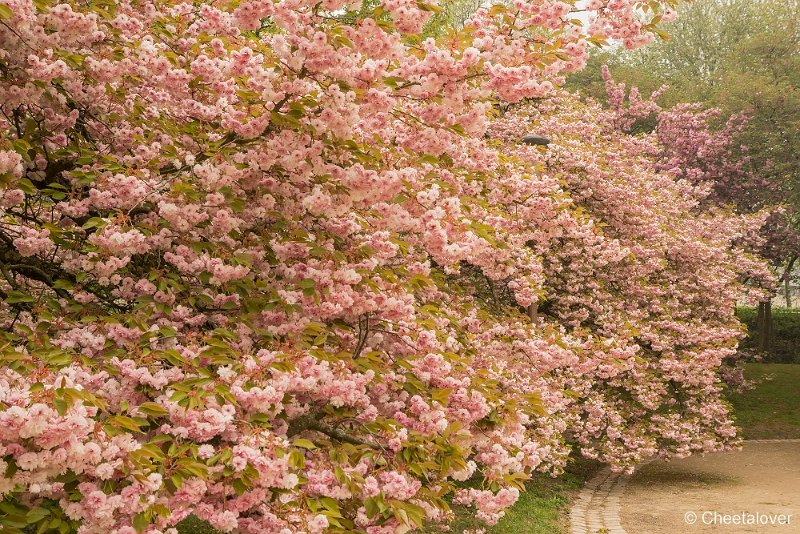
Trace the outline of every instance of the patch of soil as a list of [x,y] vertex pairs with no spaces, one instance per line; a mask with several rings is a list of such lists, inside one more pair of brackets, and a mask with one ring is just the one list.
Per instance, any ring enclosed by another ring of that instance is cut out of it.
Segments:
[[[746,443],[741,451],[698,456],[669,462],[659,461],[646,465],[632,477],[621,499],[621,524],[629,534],[740,534],[751,533],[800,534],[800,442]],[[785,524],[778,524],[782,515]]]

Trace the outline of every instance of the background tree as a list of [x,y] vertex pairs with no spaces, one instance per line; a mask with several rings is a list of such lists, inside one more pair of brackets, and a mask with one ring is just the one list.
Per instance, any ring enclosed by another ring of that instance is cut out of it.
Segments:
[[[681,7],[678,19],[667,27],[670,38],[638,51],[601,52],[589,59],[589,68],[572,77],[569,85],[594,98],[603,98],[604,85],[600,76],[600,64],[609,64],[617,80],[640,88],[645,95],[666,82],[669,87],[658,100],[667,108],[679,102],[699,102],[704,107],[721,109],[717,123],[725,118],[743,113],[748,118],[735,139],[748,151],[739,155],[751,165],[753,181],[747,187],[727,196],[740,211],[749,212],[768,206],[778,208],[765,226],[763,233],[765,240],[760,250],[774,265],[783,284],[786,306],[791,305],[790,284],[800,249],[800,221],[798,195],[800,187],[800,168],[797,157],[800,121],[800,56],[798,48],[798,30],[800,23],[800,3],[769,0],[701,0]],[[769,343],[770,303],[764,302],[759,305],[761,347],[766,349]],[[652,119],[638,125],[650,130],[656,126]]]

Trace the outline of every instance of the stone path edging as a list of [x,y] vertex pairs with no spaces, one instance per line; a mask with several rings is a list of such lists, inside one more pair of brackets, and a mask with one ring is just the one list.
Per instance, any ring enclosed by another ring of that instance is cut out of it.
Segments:
[[[632,475],[620,472],[613,472],[607,466],[591,479],[581,490],[576,501],[570,511],[570,534],[596,534],[600,531],[604,534],[627,534],[620,522],[620,499]],[[654,460],[646,460],[640,464],[640,467],[649,463]]]
[[[620,499],[630,479],[633,474],[619,473],[612,472],[610,468],[606,467],[597,474],[581,489],[576,500],[570,510],[570,534],[627,534],[620,521]],[[764,439],[760,440],[747,440],[743,443],[789,443],[800,442],[800,439]],[[654,458],[642,462],[636,469],[643,467],[656,459]]]

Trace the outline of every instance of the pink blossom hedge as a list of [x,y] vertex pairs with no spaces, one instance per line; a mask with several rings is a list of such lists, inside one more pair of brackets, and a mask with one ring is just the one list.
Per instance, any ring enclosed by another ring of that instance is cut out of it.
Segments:
[[[489,524],[500,517],[535,471],[558,472],[572,447],[624,469],[650,454],[679,455],[720,449],[735,442],[735,430],[721,396],[720,367],[733,356],[740,330],[732,309],[745,281],[764,277],[763,265],[743,248],[761,221],[699,206],[706,192],[658,167],[659,139],[622,133],[617,114],[553,89],[563,74],[585,64],[587,46],[617,39],[632,47],[647,43],[672,2],[588,1],[591,22],[583,26],[572,17],[573,3],[544,0],[480,9],[461,29],[431,40],[421,36],[435,5],[409,0],[386,0],[373,7],[344,1],[260,0],[201,2],[0,0],[0,420],[0,523],[4,532],[175,533],[174,525],[192,513],[226,533],[402,533],[426,523],[447,523],[452,501],[469,505]],[[531,130],[553,138],[549,151],[517,144]],[[535,97],[536,104],[499,109]]]

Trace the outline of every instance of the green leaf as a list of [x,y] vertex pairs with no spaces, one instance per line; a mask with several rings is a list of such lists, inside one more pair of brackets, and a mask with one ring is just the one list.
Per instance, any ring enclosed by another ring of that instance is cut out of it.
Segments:
[[52,398],[52,402],[57,411],[61,416],[65,415],[68,409],[68,406],[66,401],[62,399],[58,398]]
[[163,451],[158,446],[151,444],[146,444],[141,446],[141,448],[131,453],[131,457],[137,462],[151,462],[164,460],[166,457]]
[[103,223],[105,221],[101,218],[97,217],[91,217],[81,228],[85,230],[86,230],[97,227]]
[[489,16],[492,17],[496,16],[500,14],[506,13],[508,9],[507,6],[500,4],[494,4],[489,11]]
[[290,452],[289,457],[289,466],[299,469],[303,469],[305,466],[305,459],[303,454],[295,450]]
[[312,279],[307,279],[309,278],[301,280],[298,282],[299,287],[300,287],[304,289],[311,289],[315,288],[315,281]]
[[243,481],[238,478],[233,480],[232,485],[237,495],[241,495],[245,493],[249,489],[247,484]]
[[370,497],[364,501],[365,509],[368,518],[372,519],[376,515],[379,513],[379,507],[377,502],[374,498]]
[[300,438],[293,441],[293,446],[308,449],[317,449],[316,445],[310,440],[304,438]]
[[208,478],[208,466],[191,458],[180,458],[177,463],[181,470],[200,478]]
[[149,514],[142,512],[143,513],[136,514],[133,519],[133,526],[137,532],[143,532],[147,527],[150,523]]
[[424,3],[422,2],[417,2],[417,6],[420,10],[425,11],[427,11],[437,13],[442,11],[442,8],[436,5]]
[[5,301],[10,304],[21,303],[30,303],[35,302],[36,299],[31,295],[27,293],[13,290],[8,292],[8,296],[6,297]]
[[0,20],[9,20],[12,18],[13,14],[12,10],[6,5],[4,4],[0,4]]
[[170,479],[173,484],[176,488],[176,489],[180,489],[181,488],[183,484],[183,480],[184,480],[182,475],[178,473],[176,473],[170,477]]
[[431,400],[435,401],[444,406],[448,406],[449,397],[452,392],[452,388],[446,388],[442,389],[434,389],[431,393]]
[[340,514],[340,509],[338,503],[333,499],[329,497],[323,497],[319,499],[321,503],[326,510],[333,513],[335,517],[342,517]]
[[106,424],[119,428],[136,432],[143,432],[140,427],[147,425],[148,423],[139,419],[123,416],[112,416],[107,419]]
[[253,424],[266,425],[270,425],[271,418],[266,414],[261,413],[257,413],[250,417],[249,422]]
[[42,507],[37,507],[32,509],[27,513],[25,517],[29,524],[33,524],[38,522],[44,518],[50,515],[50,510]]
[[62,289],[69,290],[73,289],[73,285],[70,281],[63,279],[59,279],[54,282],[53,287],[53,288],[58,289]]
[[167,409],[160,405],[154,402],[146,402],[139,405],[139,410],[148,415],[155,416],[157,417],[166,415],[169,413]]

